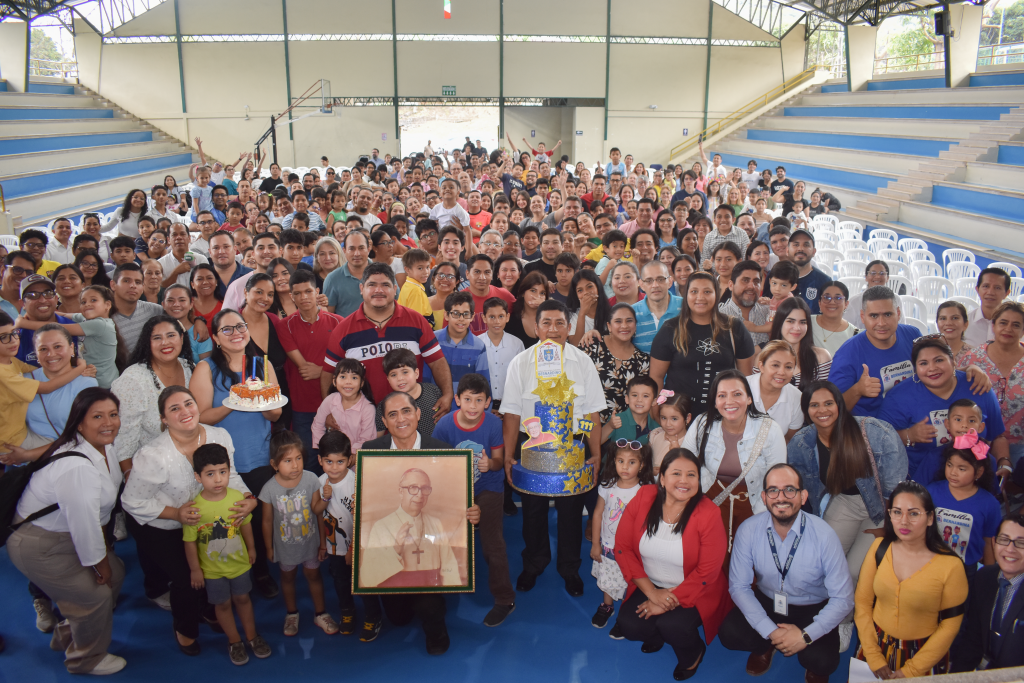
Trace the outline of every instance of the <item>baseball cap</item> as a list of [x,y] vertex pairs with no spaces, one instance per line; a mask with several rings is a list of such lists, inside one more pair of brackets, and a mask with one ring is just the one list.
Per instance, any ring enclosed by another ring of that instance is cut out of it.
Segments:
[[44,276],[39,274],[31,274],[23,279],[20,284],[19,298],[24,298],[24,295],[27,289],[33,285],[42,283],[55,290],[55,287],[51,280]]
[[816,244],[813,234],[809,231],[805,229],[797,229],[792,232],[789,238],[791,242],[797,235],[801,234],[805,235],[811,239],[812,244]]

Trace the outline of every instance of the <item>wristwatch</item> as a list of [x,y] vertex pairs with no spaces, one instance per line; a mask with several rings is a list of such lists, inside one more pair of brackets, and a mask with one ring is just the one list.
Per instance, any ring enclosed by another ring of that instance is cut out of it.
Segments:
[[806,631],[802,629],[801,631],[804,642],[808,645],[812,644],[813,640],[812,639]]

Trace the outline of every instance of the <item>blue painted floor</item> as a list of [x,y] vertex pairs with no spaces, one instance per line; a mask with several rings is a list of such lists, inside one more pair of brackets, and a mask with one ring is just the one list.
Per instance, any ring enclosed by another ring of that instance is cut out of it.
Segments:
[[[226,638],[202,626],[200,642],[204,652],[194,659],[179,653],[172,637],[171,616],[145,599],[133,541],[117,543],[117,554],[125,560],[128,574],[115,616],[112,652],[127,659],[128,666],[110,680],[178,683],[217,680],[222,676],[260,680],[337,680],[360,681],[413,680],[419,683],[458,683],[462,682],[519,683],[530,680],[604,683],[670,680],[676,660],[669,646],[654,654],[641,654],[639,643],[612,640],[607,635],[612,622],[602,631],[591,626],[590,620],[602,598],[590,573],[589,542],[581,552],[585,596],[573,599],[566,593],[552,563],[530,593],[519,593],[516,609],[500,627],[490,629],[480,623],[493,603],[487,587],[487,568],[481,556],[477,564],[478,593],[448,597],[448,627],[453,645],[447,654],[436,658],[426,655],[422,630],[416,626],[397,628],[386,622],[379,638],[374,643],[360,643],[357,636],[327,636],[312,624],[312,605],[301,578],[299,584],[301,622],[299,637],[283,637],[284,603],[254,598],[258,629],[275,651],[266,661],[252,657],[245,667],[234,667],[228,659]],[[4,550],[0,550],[0,614],[5,615],[0,629],[7,642],[7,651],[0,655],[0,683],[71,681],[62,664],[63,655],[48,649],[50,636],[34,629],[35,615],[24,578],[10,563]],[[746,681],[746,653],[727,652],[716,639],[711,645],[694,681]],[[796,660],[776,655],[771,670],[757,681],[777,683],[802,681],[804,672]],[[513,582],[521,569],[521,515],[504,519]],[[846,681],[849,656],[856,650],[856,638],[830,680]],[[338,609],[333,586],[323,565],[329,610],[337,617]],[[556,513],[552,509],[550,527],[554,534]]]

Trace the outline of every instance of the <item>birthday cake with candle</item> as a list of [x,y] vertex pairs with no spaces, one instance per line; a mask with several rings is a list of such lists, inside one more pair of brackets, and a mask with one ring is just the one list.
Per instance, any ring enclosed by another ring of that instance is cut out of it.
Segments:
[[231,386],[228,401],[228,405],[235,405],[246,408],[256,408],[273,405],[281,401],[281,385],[268,383],[258,378],[250,378],[241,383]]
[[561,347],[553,342],[541,342],[530,350],[536,354],[537,387],[531,392],[539,398],[534,405],[534,416],[525,418],[522,424],[529,438],[522,444],[520,461],[513,465],[511,475],[513,488],[526,493],[551,497],[569,496],[586,492],[593,488],[596,479],[595,465],[586,463],[586,445],[583,440],[574,439],[574,433],[588,434],[596,426],[587,419],[578,419],[574,416],[575,384],[565,374],[562,366]]

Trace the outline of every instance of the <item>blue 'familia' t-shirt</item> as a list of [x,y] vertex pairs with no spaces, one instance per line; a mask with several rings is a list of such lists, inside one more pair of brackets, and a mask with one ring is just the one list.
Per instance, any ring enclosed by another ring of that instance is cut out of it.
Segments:
[[882,393],[876,398],[861,397],[851,412],[858,416],[878,417],[886,393],[895,386],[912,377],[914,373],[911,358],[913,342],[921,334],[917,328],[906,325],[898,325],[895,344],[887,350],[878,349],[870,340],[867,334],[858,334],[846,341],[836,353],[833,359],[828,379],[844,393],[860,380],[864,365],[868,365],[870,377],[882,379]]
[[935,441],[916,443],[908,448],[908,477],[926,486],[937,478],[942,478],[942,451],[954,441],[943,426],[950,405],[960,399],[972,399],[981,409],[985,426],[979,436],[989,441],[1001,435],[1005,430],[1000,407],[994,390],[977,396],[971,392],[971,385],[963,371],[956,371],[957,384],[952,394],[945,399],[934,394],[924,384],[913,381],[905,381],[896,386],[887,394],[880,410],[876,416],[881,420],[891,423],[897,431],[906,429],[926,418],[937,431]]
[[469,449],[473,451],[474,494],[478,494],[482,491],[504,492],[504,473],[502,469],[481,473],[478,466],[482,457],[491,458],[491,449],[504,447],[502,421],[488,410],[474,429],[468,430],[462,428],[456,418],[459,411],[445,415],[434,428],[433,437],[450,444],[457,449]]
[[927,486],[936,508],[936,520],[939,531],[943,539],[968,566],[977,564],[983,558],[985,538],[995,538],[998,532],[1002,517],[1000,504],[990,492],[979,489],[971,496],[963,500],[956,500],[951,493],[947,481],[939,481]]

